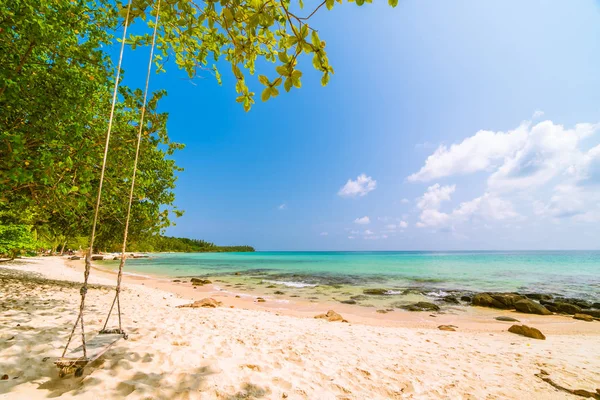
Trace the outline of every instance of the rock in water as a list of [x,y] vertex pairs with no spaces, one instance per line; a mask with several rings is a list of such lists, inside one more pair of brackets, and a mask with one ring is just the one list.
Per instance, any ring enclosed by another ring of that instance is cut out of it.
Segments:
[[501,316],[494,318],[499,321],[512,322],[520,322],[520,321],[514,318],[506,316]]
[[470,302],[472,301],[472,298],[470,296],[463,295],[460,299],[461,301]]
[[528,299],[524,299],[516,302],[514,305],[517,310],[524,313],[544,315],[553,315],[547,308],[540,304]]
[[427,302],[418,302],[413,304],[400,306],[399,308],[405,309],[405,310],[418,312],[419,311],[439,311],[440,307],[435,304]]
[[599,309],[600,309],[600,303],[597,302],[592,304],[592,308]]
[[446,296],[441,299],[441,300],[446,303],[453,304],[461,304],[455,296]]
[[213,282],[207,279],[192,278],[190,282],[194,285],[201,286],[206,284],[210,284]]
[[363,293],[366,295],[387,295],[385,294],[389,291],[386,289],[374,288],[376,289],[367,289],[363,290]]
[[523,295],[527,296],[525,297],[535,300],[543,300],[548,301],[552,300],[553,297],[552,296],[548,294],[536,293],[527,293]]
[[538,329],[524,325],[512,325],[508,330],[509,332],[517,334],[536,339],[545,340],[546,338]]
[[578,320],[582,320],[588,322],[592,322],[594,319],[591,315],[576,313],[573,318]]
[[335,322],[339,321],[344,322],[348,322],[348,321],[344,319],[341,315],[336,312],[332,310],[330,310],[325,314],[320,314],[314,317],[316,319],[325,319],[330,322]]
[[179,306],[176,308],[183,308],[187,307],[192,308],[215,308],[222,305],[222,302],[220,302],[212,298],[204,298],[193,303]]
[[582,311],[580,307],[576,305],[567,303],[556,303],[556,306],[559,311],[560,312],[568,314],[574,314],[579,313]]
[[472,303],[473,305],[478,306],[495,308],[504,309],[511,309],[515,308],[514,304],[519,301],[525,298],[515,293],[480,293],[473,296]]
[[357,301],[352,299],[348,300],[344,300],[340,301],[340,303],[347,304],[357,304]]
[[437,327],[439,328],[437,329],[444,331],[456,331],[455,326],[451,325],[441,325]]
[[99,255],[93,255],[95,256],[91,256],[91,260],[94,261],[103,260],[104,258],[103,256]]

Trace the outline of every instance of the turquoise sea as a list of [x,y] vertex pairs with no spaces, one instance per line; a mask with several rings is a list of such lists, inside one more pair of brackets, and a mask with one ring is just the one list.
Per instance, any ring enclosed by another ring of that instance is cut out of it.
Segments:
[[[416,293],[429,297],[443,296],[449,293],[466,293],[486,291],[536,292],[595,301],[600,301],[600,251],[484,251],[434,252],[409,251],[405,252],[265,252],[243,253],[172,253],[152,254],[148,259],[128,259],[126,267],[128,273],[176,278],[205,277],[230,286],[234,285],[245,290],[256,287],[284,288],[288,292],[311,290],[315,294],[323,294],[325,290],[344,295],[360,293],[366,288],[385,288],[389,295]],[[117,262],[106,262],[108,268],[116,268]]]

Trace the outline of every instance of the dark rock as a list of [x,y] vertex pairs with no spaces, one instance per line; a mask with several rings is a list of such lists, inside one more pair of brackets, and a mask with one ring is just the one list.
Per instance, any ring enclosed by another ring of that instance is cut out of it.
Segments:
[[512,322],[520,322],[520,321],[514,318],[506,316],[501,316],[494,318],[499,321]]
[[478,306],[495,308],[504,309],[510,309],[515,308],[514,305],[517,301],[524,299],[524,297],[514,293],[480,293],[473,296],[472,303],[473,305]]
[[508,330],[509,332],[517,334],[536,339],[544,340],[547,338],[538,329],[524,325],[512,325]]
[[401,308],[410,311],[418,312],[419,311],[439,311],[440,307],[432,303],[426,302],[418,302],[413,304],[407,305],[403,305],[396,308]]
[[194,308],[215,308],[222,305],[222,302],[216,300],[212,298],[204,298],[204,299],[196,301],[193,303],[179,306],[176,308],[187,308],[185,307]]
[[597,302],[592,304],[592,308],[599,309],[600,309],[600,302]]
[[79,260],[82,258],[78,256],[72,256],[67,259],[72,260]]
[[556,303],[555,302],[542,299],[538,302],[543,305],[546,306],[548,305],[556,307]]
[[533,301],[529,299],[524,299],[518,301],[514,304],[517,311],[525,313],[533,314],[546,315],[552,315],[552,312],[542,305]]
[[356,300],[355,300],[349,299],[351,300],[344,300],[340,301],[340,303],[347,304],[357,304]]
[[386,294],[388,291],[388,289],[375,288],[373,289],[364,289],[363,292],[366,295],[386,295]]
[[275,288],[278,286],[274,285],[269,285],[265,288]]
[[469,296],[468,296],[465,295],[461,296],[460,300],[466,302],[471,302],[472,300],[473,299]]
[[558,303],[565,303],[575,305],[583,309],[588,309],[592,307],[593,303],[581,299],[571,298],[557,298],[554,300]]
[[191,280],[191,284],[201,286],[206,284],[210,284],[213,282],[207,279],[193,278]]
[[1,376],[0,379],[1,380],[8,380],[9,378],[7,374],[5,374]]
[[265,299],[261,297],[257,297],[256,301],[259,303],[267,302],[266,301]]
[[576,305],[568,303],[556,303],[556,306],[559,311],[559,312],[573,315],[582,311],[580,307]]
[[456,297],[452,296],[445,296],[440,300],[446,303],[453,304],[460,304],[460,303]]
[[541,301],[539,300],[543,300],[547,301],[552,300],[553,296],[549,295],[550,294],[536,293],[527,293],[523,295],[531,299]]
[[235,272],[234,275],[241,275],[241,273],[239,272]]
[[583,314],[576,313],[573,318],[578,320],[582,320],[587,322],[591,322],[595,319],[591,315]]
[[332,310],[330,310],[325,314],[320,314],[314,317],[316,319],[325,319],[330,322],[338,322],[336,321],[344,322],[348,322],[348,321],[344,319],[341,315],[336,312]]
[[112,260],[116,260],[114,261],[119,260],[119,257],[116,256],[112,258]]
[[558,308],[554,305],[545,305],[546,308],[550,311],[554,313],[558,313],[559,312]]
[[358,301],[366,300],[370,297],[363,295],[354,295],[356,296],[351,296],[350,299]]
[[104,258],[104,256],[98,255],[93,255],[95,256],[91,256],[91,260],[94,261],[103,260]]
[[182,281],[178,279],[174,279],[174,280],[171,281],[173,282],[180,282]]
[[388,313],[388,311],[383,309],[379,309],[375,311],[378,313],[384,314]]
[[282,291],[278,291],[280,290],[276,291],[275,290],[274,294],[278,295],[282,295],[286,294]]
[[456,331],[455,326],[451,325],[441,325],[437,327],[439,328],[437,329],[444,331]]
[[596,318],[600,318],[600,310],[581,310],[580,313],[581,314],[591,315],[592,316]]
[[241,296],[237,295],[236,294],[235,298],[241,298]]

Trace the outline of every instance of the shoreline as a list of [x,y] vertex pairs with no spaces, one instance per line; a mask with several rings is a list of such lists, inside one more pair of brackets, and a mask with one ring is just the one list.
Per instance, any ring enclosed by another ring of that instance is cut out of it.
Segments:
[[[439,312],[414,312],[398,309],[384,313],[377,312],[382,309],[377,307],[344,304],[333,300],[308,300],[304,298],[292,298],[281,296],[272,296],[265,286],[256,286],[246,291],[238,291],[233,285],[230,290],[223,289],[221,282],[213,283],[195,287],[189,282],[174,282],[172,277],[155,276],[151,274],[143,275],[123,271],[123,284],[137,284],[171,293],[181,298],[194,301],[209,297],[221,301],[228,307],[262,311],[300,318],[312,318],[316,315],[332,310],[338,312],[351,322],[374,326],[421,328],[436,329],[440,325],[456,325],[462,330],[480,332],[504,332],[514,323],[494,320],[496,317],[507,316],[517,319],[523,324],[542,327],[543,331],[555,334],[600,334],[600,325],[574,320],[572,315],[541,315],[521,313],[514,310],[505,310],[467,305],[447,306]],[[108,279],[116,279],[117,272],[92,263],[93,271]],[[66,265],[83,274],[83,259],[77,261],[65,260]],[[265,302],[257,302],[257,298],[264,298]]]
[[[542,370],[554,381],[565,387],[593,392],[600,387],[600,322],[583,322],[560,316],[539,316],[472,307],[473,313],[441,314],[431,318],[428,313],[397,311],[382,315],[350,305],[337,304],[333,308],[350,323],[330,322],[312,318],[330,305],[295,302],[293,307],[268,302],[258,303],[203,286],[191,290],[173,282],[126,276],[123,282],[122,295],[123,326],[130,340],[121,340],[78,378],[59,379],[52,358],[59,357],[77,313],[83,262],[68,263],[57,256],[22,260],[11,265],[0,265],[0,343],[1,375],[6,374],[9,379],[0,382],[0,399],[38,399],[63,395],[82,398],[237,399],[361,399],[504,398],[561,399],[578,397],[557,389],[539,377]],[[94,268],[88,281],[94,286],[89,289],[86,302],[86,327],[90,338],[101,328],[114,294],[115,274]],[[513,315],[522,322],[541,329],[547,340],[536,340],[506,332],[511,323],[493,320],[493,315]],[[216,308],[176,308],[201,297],[212,297],[224,303]],[[459,326],[455,332],[437,330],[442,323]]]

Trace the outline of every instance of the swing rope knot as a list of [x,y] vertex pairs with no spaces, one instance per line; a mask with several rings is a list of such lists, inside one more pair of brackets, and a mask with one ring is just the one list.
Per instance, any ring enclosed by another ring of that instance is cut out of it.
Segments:
[[80,289],[80,294],[81,296],[85,296],[86,295],[88,290],[86,286],[82,286]]

